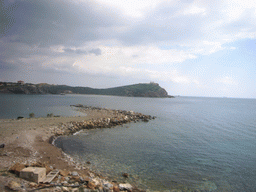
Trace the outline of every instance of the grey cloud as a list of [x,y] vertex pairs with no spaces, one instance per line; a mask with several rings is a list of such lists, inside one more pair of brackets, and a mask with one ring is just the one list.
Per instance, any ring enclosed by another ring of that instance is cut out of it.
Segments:
[[99,55],[101,55],[101,49],[97,48],[98,49],[93,49],[88,52],[91,53],[92,53],[98,56]]
[[82,54],[86,54],[84,55],[88,54],[87,51],[86,51],[79,49],[75,49],[75,50],[68,48],[64,48],[66,49],[62,49],[66,52],[64,53],[69,53]]
[[10,29],[14,24],[14,15],[13,13],[17,7],[8,1],[0,1],[0,19],[1,17],[0,24],[0,38],[6,34],[7,34]]
[[[247,9],[242,15],[239,20],[235,20],[234,22],[227,24],[223,26],[223,31],[226,33],[231,34],[229,33],[234,34],[238,32],[245,31],[251,32],[249,31],[254,31],[256,30],[255,19],[255,9]],[[253,26],[255,27],[252,27]]]
[[[1,30],[1,36],[13,36],[17,35],[16,42],[21,42],[29,44],[34,44],[41,43],[41,46],[47,46],[60,44],[65,45],[78,45],[85,42],[85,41],[98,39],[107,37],[100,36],[98,28],[102,28],[114,26],[123,25],[118,16],[110,9],[99,9],[96,4],[89,2],[83,2],[78,4],[71,1],[63,0],[39,0],[41,1],[16,0],[15,3],[11,4],[6,0],[3,3],[5,8],[1,14],[3,16],[3,20],[1,20],[1,26],[8,29],[8,31]],[[9,27],[7,26],[10,22],[10,18],[13,18],[14,24]],[[15,7],[17,9],[10,11],[11,7]]]
[[98,48],[96,49],[89,50],[88,52],[84,50],[80,49],[74,49],[67,48],[63,49],[65,52],[66,53],[77,54],[81,54],[86,55],[90,53],[93,54],[97,55],[95,56],[101,55],[101,49]]
[[221,4],[217,4],[212,2],[206,1],[199,2],[203,5],[198,5],[206,9],[207,15],[197,14],[186,15],[180,14],[193,5],[193,1],[176,1],[171,3],[165,2],[161,3],[154,9],[147,13],[145,19],[135,23],[130,26],[126,32],[119,34],[118,38],[126,45],[147,44],[153,43],[168,42],[169,45],[186,44],[195,41],[199,39],[207,38],[212,31],[206,28],[208,25],[221,19],[222,19],[222,11]]
[[153,43],[161,41],[167,41],[172,43],[186,41],[191,38],[198,38],[202,36],[200,29],[204,23],[203,22],[203,18],[197,15],[188,16],[182,15],[176,16],[190,4],[188,3],[184,4],[178,3],[174,5],[163,4],[159,5],[153,12],[149,12],[145,20],[143,20],[130,28],[129,30],[119,36],[123,43],[128,44],[142,44]]
[[4,61],[2,60],[0,60],[0,70],[3,72],[9,70],[13,70],[17,67],[16,66],[8,64]]

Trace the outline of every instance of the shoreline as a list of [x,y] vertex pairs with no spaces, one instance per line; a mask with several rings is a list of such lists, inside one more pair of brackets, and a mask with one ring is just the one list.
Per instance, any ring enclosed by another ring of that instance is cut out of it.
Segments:
[[[5,143],[5,148],[1,151],[0,160],[0,170],[2,174],[0,174],[0,190],[5,190],[7,185],[12,181],[25,183],[27,189],[35,189],[40,186],[38,185],[31,188],[30,183],[32,182],[24,181],[13,174],[9,173],[9,169],[14,165],[18,163],[28,166],[41,164],[54,169],[64,170],[69,173],[76,172],[87,181],[87,185],[83,188],[94,190],[98,188],[100,189],[105,186],[99,183],[108,183],[109,186],[112,186],[112,190],[118,191],[117,186],[121,191],[120,184],[108,180],[101,175],[89,170],[85,163],[79,165],[79,162],[75,162],[72,157],[66,154],[59,148],[51,144],[58,136],[70,135],[82,130],[88,130],[98,128],[112,128],[115,126],[125,124],[130,122],[147,121],[156,117],[153,117],[130,111],[116,110],[101,108],[84,106],[80,105],[74,105],[80,112],[86,113],[86,116],[78,117],[67,117],[27,118],[16,120],[18,119],[0,119],[0,144]],[[132,191],[141,191],[134,186]],[[55,187],[48,190],[51,191]]]

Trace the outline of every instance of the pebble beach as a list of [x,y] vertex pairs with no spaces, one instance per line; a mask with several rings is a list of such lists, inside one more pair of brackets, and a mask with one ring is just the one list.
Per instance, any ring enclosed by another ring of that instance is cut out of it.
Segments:
[[[109,180],[102,175],[94,172],[87,168],[86,164],[90,164],[90,162],[84,163],[75,162],[74,159],[66,154],[60,149],[54,146],[54,140],[59,136],[75,134],[81,130],[88,131],[97,128],[112,128],[118,125],[130,123],[135,123],[139,121],[148,121],[155,118],[147,115],[130,111],[116,110],[80,105],[74,105],[75,109],[87,114],[82,117],[58,117],[36,118],[4,119],[0,119],[0,143],[4,143],[5,147],[0,152],[0,190],[3,191],[13,190],[24,191],[85,191],[144,191],[125,182],[125,178],[129,177],[129,173],[124,173],[119,177],[123,177],[123,183],[119,183]],[[29,166],[36,167],[45,167],[48,173],[52,170],[59,170],[58,176],[50,183],[36,183],[19,178],[19,173],[22,169]]]

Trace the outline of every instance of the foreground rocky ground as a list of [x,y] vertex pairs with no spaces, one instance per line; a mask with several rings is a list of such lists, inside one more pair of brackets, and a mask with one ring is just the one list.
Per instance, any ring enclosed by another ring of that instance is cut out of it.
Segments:
[[[130,111],[113,110],[79,105],[75,105],[77,109],[87,114],[87,116],[81,117],[57,117],[21,119],[17,120],[7,119],[0,120],[0,144],[4,143],[5,147],[0,149],[0,191],[7,191],[11,190],[24,191],[142,191],[127,183],[118,183],[114,181],[109,181],[101,175],[92,172],[88,170],[85,164],[80,164],[76,162],[52,144],[57,136],[72,134],[83,129],[87,130],[97,128],[105,128],[120,125],[131,122],[144,121],[146,122],[156,117],[153,117]],[[57,177],[51,183],[39,184],[19,178],[19,172],[24,168],[30,166],[45,167],[48,172],[57,169],[60,171]],[[123,175],[124,179],[129,176],[126,172]]]

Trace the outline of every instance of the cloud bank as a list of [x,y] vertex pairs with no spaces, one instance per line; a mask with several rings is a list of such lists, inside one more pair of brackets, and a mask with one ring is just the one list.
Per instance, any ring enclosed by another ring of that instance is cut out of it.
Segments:
[[[18,77],[38,83],[43,78],[35,78],[42,72],[50,84],[53,74],[63,80],[65,75],[74,79],[68,81],[78,85],[103,87],[108,85],[92,79],[105,79],[104,83],[111,83],[118,86],[117,79],[121,83],[128,81],[132,82],[151,81],[161,82],[165,85],[181,86],[192,86],[198,89],[206,86],[204,78],[209,77],[213,83],[231,84],[236,81],[227,76],[217,79],[220,73],[215,76],[204,74],[194,74],[191,66],[194,60],[198,60],[202,57],[206,57],[216,53],[236,50],[235,42],[245,39],[256,39],[256,3],[249,1],[230,0],[216,1],[209,1],[203,0],[199,1],[185,0],[172,1],[162,0],[133,0],[129,1],[101,0],[90,1],[84,0],[53,0],[32,1],[26,0],[3,0],[1,4],[0,17],[1,15],[0,64],[2,80],[16,81]],[[78,76],[86,76],[87,83],[82,82]],[[205,65],[202,71],[208,71]]]

